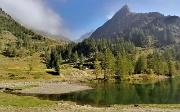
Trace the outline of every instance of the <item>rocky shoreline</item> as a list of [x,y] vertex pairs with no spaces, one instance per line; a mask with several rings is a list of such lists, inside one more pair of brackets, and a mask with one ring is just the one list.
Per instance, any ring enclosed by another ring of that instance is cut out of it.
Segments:
[[0,106],[0,112],[21,112],[19,111],[28,112],[179,112],[180,110],[180,109],[163,108],[151,107],[147,106],[143,107],[135,107],[131,105],[125,106],[116,105],[111,107],[94,107],[87,105],[82,106],[74,104],[73,102],[69,102],[63,101],[51,106],[35,107],[25,107],[7,106]]
[[38,86],[36,87],[28,88],[20,90],[15,90],[14,92],[18,93],[29,94],[61,94],[74,92],[88,90],[93,89],[93,88],[86,86],[83,85],[83,86],[76,83],[72,83],[56,81],[52,81],[48,82],[16,82],[4,83],[0,83],[0,87],[1,89],[5,88],[9,88],[30,86]]

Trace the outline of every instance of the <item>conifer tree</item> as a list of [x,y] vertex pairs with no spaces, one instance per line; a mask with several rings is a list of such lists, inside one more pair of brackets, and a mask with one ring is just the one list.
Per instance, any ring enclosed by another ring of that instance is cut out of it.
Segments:
[[145,56],[143,56],[143,55],[139,57],[136,63],[135,68],[135,73],[139,74],[144,73],[147,68],[147,64]]
[[44,59],[46,63],[47,68],[50,68],[51,67],[50,63],[51,59],[51,53],[49,47],[46,51],[45,49],[45,54]]
[[59,64],[62,64],[63,61],[61,53],[59,55]]
[[73,53],[72,59],[75,64],[77,64],[78,60],[78,54],[76,50],[75,53]]
[[123,65],[125,64],[125,61],[120,53],[118,53],[116,59],[116,73],[120,79],[121,78],[123,77],[126,75],[125,71],[126,73],[125,68],[127,66]]
[[123,78],[123,77],[132,73],[133,71],[132,63],[127,57],[124,50],[123,49],[122,53],[118,53],[116,59],[116,74],[117,74],[119,78]]
[[95,58],[94,67],[95,68],[94,72],[96,76],[96,79],[100,76],[102,75],[102,68],[99,61],[96,59]]
[[71,59],[72,55],[72,49],[69,45],[68,48],[68,59],[70,63],[72,61],[72,57]]
[[84,63],[84,56],[81,52],[80,59],[80,64],[83,65]]
[[60,75],[60,66],[59,61],[58,59],[55,63],[54,68],[58,75]]
[[176,70],[175,65],[172,60],[168,60],[168,64],[169,72],[169,76],[171,76],[171,77],[176,75]]
[[114,56],[109,48],[107,48],[105,52],[105,54],[104,58],[102,62],[104,71],[104,79],[108,79],[112,77],[114,75],[115,71],[115,61]]
[[54,68],[58,58],[57,57],[57,53],[55,47],[53,47],[51,48],[50,61],[50,67],[53,68]]

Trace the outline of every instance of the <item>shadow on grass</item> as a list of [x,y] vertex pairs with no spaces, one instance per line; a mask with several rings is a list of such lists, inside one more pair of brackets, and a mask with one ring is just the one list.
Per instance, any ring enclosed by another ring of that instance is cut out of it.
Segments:
[[53,75],[54,76],[58,76],[60,74],[58,72],[52,71],[46,71],[47,73]]

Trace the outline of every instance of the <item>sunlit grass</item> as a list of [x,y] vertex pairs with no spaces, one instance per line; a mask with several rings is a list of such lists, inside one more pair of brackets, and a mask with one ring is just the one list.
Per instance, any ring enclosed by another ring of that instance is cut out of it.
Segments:
[[0,105],[3,106],[12,106],[23,107],[21,106],[25,107],[24,106],[28,107],[41,106],[51,105],[55,103],[56,102],[45,100],[41,100],[35,97],[29,96],[18,96],[10,94],[4,93],[0,93],[0,100],[1,98],[0,103]]
[[145,107],[156,108],[169,109],[180,109],[180,104],[140,104],[139,107]]

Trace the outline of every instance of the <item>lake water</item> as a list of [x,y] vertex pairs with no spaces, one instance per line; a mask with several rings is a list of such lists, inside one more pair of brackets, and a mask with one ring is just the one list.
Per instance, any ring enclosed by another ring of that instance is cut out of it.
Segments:
[[115,104],[179,104],[180,102],[180,79],[167,79],[166,81],[162,81],[154,83],[146,84],[134,84],[125,82],[123,83],[107,83],[91,84],[91,86],[95,88],[94,90],[78,92],[69,94],[55,95],[38,95],[37,97],[42,98],[40,99],[58,100],[73,101],[78,103],[76,104],[89,104],[93,106],[107,106]]

